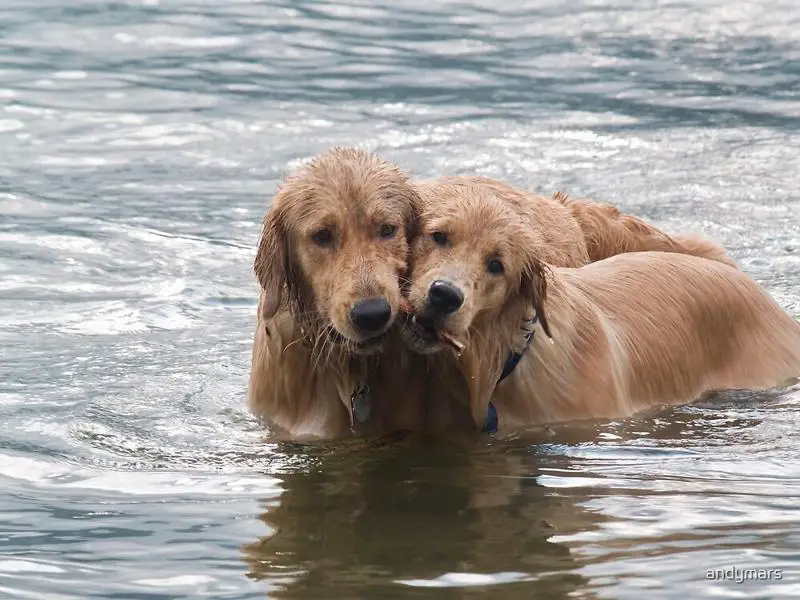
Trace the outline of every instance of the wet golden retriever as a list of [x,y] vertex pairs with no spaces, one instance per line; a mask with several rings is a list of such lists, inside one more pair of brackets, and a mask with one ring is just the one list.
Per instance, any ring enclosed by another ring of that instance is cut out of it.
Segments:
[[[419,195],[403,171],[373,155],[353,148],[334,148],[311,161],[282,184],[265,218],[253,268],[261,287],[249,385],[249,403],[254,413],[293,438],[339,436],[351,431],[353,396],[367,372],[388,381],[393,377],[372,364],[368,357],[377,354],[396,332],[390,331],[401,302],[401,283],[406,272],[409,244],[414,232]],[[403,406],[399,406],[390,414],[394,424],[403,425]],[[380,414],[371,414],[371,423],[381,422]],[[398,365],[403,370],[411,370],[411,366]]]
[[669,236],[634,217],[624,215],[609,205],[573,201],[560,194],[552,198],[538,196],[490,179],[478,177],[449,177],[431,182],[413,182],[399,168],[367,152],[352,148],[333,148],[302,167],[282,184],[263,223],[254,269],[261,288],[248,394],[251,411],[290,437],[341,437],[355,430],[362,434],[400,428],[414,429],[437,420],[422,401],[427,384],[428,361],[406,349],[394,324],[402,303],[401,289],[408,264],[409,243],[415,238],[419,207],[447,195],[447,190],[478,187],[492,192],[525,213],[537,226],[537,243],[543,261],[560,266],[578,266],[618,252],[653,249],[725,256],[718,246],[697,238]]
[[[414,316],[403,335],[416,352],[431,353],[438,373],[437,385],[428,387],[431,402],[460,396],[467,400],[472,419],[479,428],[494,410],[502,428],[587,418],[625,417],[645,407],[690,402],[710,390],[772,388],[800,375],[800,326],[750,278],[729,264],[723,252],[719,261],[679,253],[643,252],[622,254],[577,268],[561,268],[547,239],[549,226],[536,214],[482,186],[458,185],[442,190],[422,206],[419,236],[412,246],[412,283],[409,294]],[[460,357],[441,351],[445,345],[464,350]],[[519,361],[509,373],[509,359]]]

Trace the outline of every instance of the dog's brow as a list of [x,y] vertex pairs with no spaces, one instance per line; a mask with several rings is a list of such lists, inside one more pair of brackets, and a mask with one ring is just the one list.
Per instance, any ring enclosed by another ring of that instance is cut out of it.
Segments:
[[302,221],[301,229],[307,233],[311,233],[323,228],[336,228],[337,219],[334,214],[320,213],[316,212],[306,216]]
[[434,219],[429,222],[426,227],[427,231],[431,232],[440,231],[449,231],[451,228],[451,222],[443,219]]
[[400,222],[403,220],[401,211],[395,210],[387,210],[384,206],[366,211],[367,221],[373,224],[392,223],[392,224]]

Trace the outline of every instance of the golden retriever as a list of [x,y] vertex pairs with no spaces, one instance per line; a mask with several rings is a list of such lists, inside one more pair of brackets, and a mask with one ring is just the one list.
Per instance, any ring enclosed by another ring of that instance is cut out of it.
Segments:
[[[393,376],[368,359],[397,333],[389,330],[400,309],[402,280],[407,268],[409,242],[414,234],[419,196],[405,172],[373,155],[353,148],[334,148],[311,161],[282,184],[265,218],[253,268],[261,287],[248,395],[252,411],[292,437],[332,437],[346,434],[352,427],[354,402],[367,372],[389,382]],[[395,426],[403,424],[402,405],[387,414]],[[370,422],[381,422],[380,415],[370,414]],[[399,364],[402,370],[412,370],[411,365]],[[414,357],[405,352],[404,357],[413,363]]]
[[[624,417],[646,407],[689,402],[710,391],[737,388],[771,388],[800,375],[800,326],[750,278],[723,260],[711,260],[681,253],[649,252],[625,253],[578,268],[551,267],[554,247],[547,240],[550,225],[523,206],[500,197],[482,185],[458,185],[442,191],[423,203],[419,236],[412,246],[410,302],[414,316],[403,335],[416,352],[431,353],[441,350],[445,342],[465,349],[457,360],[448,352],[438,359],[438,386],[428,387],[431,403],[442,397],[463,396],[478,427],[495,410],[502,428],[586,418]],[[511,357],[519,362],[513,370],[503,369]]]
[[360,434],[400,428],[417,429],[424,423],[451,422],[458,411],[443,411],[443,401],[429,411],[423,401],[429,369],[428,360],[407,350],[394,323],[403,303],[401,292],[407,270],[409,243],[415,239],[419,207],[440,197],[447,206],[448,190],[461,190],[478,186],[503,198],[537,224],[537,243],[543,260],[558,266],[578,266],[617,252],[653,249],[725,256],[719,246],[691,237],[693,247],[607,205],[574,201],[560,194],[548,199],[490,179],[478,177],[447,177],[436,181],[414,183],[399,168],[367,152],[351,148],[335,148],[319,156],[284,181],[265,217],[253,269],[261,286],[248,394],[251,411],[290,437],[343,437],[356,429]]

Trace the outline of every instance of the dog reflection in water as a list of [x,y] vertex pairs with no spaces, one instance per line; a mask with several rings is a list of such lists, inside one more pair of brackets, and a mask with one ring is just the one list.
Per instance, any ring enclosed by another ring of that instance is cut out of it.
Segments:
[[[449,573],[495,574],[516,573],[528,583],[498,587],[503,598],[528,599],[538,588],[563,598],[586,582],[581,576],[564,573],[578,566],[565,545],[549,541],[552,536],[594,529],[598,516],[579,507],[568,498],[535,483],[540,460],[527,446],[510,453],[469,438],[421,439],[416,434],[379,446],[369,442],[339,443],[322,458],[307,447],[301,450],[310,464],[292,475],[280,475],[285,491],[276,505],[267,507],[260,518],[271,530],[269,534],[242,548],[250,577],[277,585],[276,598],[329,598],[392,597],[403,592],[400,581],[433,580]],[[567,469],[568,458],[550,457],[544,466]]]

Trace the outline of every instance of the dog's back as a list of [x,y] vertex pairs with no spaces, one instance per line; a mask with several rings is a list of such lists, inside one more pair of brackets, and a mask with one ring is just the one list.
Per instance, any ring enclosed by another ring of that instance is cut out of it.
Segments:
[[725,389],[757,389],[774,387],[800,375],[800,324],[785,311],[752,279],[740,271],[722,263],[681,254],[647,252],[621,255],[566,273],[569,283],[588,297],[612,325],[628,375],[625,382],[628,396],[635,405],[692,401],[702,392]]
[[778,387],[800,376],[800,325],[751,278],[727,264],[678,253],[643,252],[623,254],[579,268],[555,268],[551,276],[545,308],[553,335],[551,342],[538,329],[531,347],[512,374],[496,387],[492,397],[504,427],[593,418],[622,418],[649,407],[692,402],[707,392],[731,389],[764,389]]
[[709,240],[689,234],[667,234],[637,217],[620,212],[614,205],[570,198],[565,194],[558,192],[553,197],[569,210],[579,225],[585,239],[590,261],[598,261],[622,253],[649,251],[658,251],[687,254],[707,258],[735,266],[735,262],[729,257],[721,246]]

